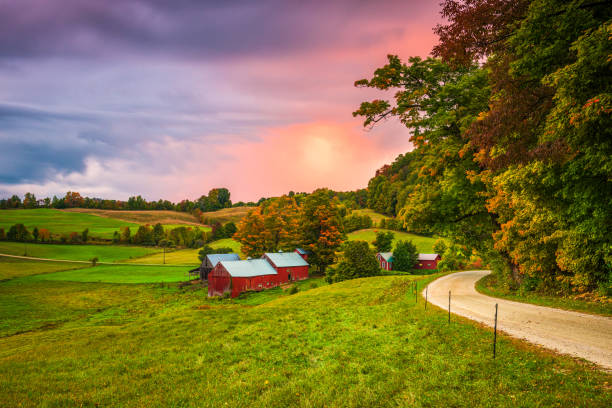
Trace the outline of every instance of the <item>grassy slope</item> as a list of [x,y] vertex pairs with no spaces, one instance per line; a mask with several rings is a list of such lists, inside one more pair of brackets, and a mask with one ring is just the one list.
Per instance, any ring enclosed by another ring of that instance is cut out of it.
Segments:
[[424,406],[570,406],[609,407],[612,397],[607,387],[611,375],[590,369],[568,358],[551,355],[501,336],[497,361],[490,358],[491,333],[472,324],[446,323],[446,314],[429,307],[426,313],[407,292],[411,277],[380,277],[344,282],[278,298],[258,306],[241,305],[239,301],[208,301],[203,290],[183,291],[158,285],[120,285],[35,282],[18,284],[14,281],[0,283],[0,321],[10,320],[10,327],[41,327],[31,332],[0,339],[0,405],[101,406]]
[[5,280],[32,275],[49,273],[73,269],[84,268],[83,264],[66,263],[58,262],[54,262],[34,261],[10,258],[0,257],[0,281]]
[[371,209],[358,209],[352,211],[352,214],[364,216],[362,215],[368,215],[373,221],[375,225],[378,225],[382,219],[388,219],[393,218],[379,213],[378,213]]
[[347,234],[348,240],[362,240],[371,243],[376,239],[376,231],[389,231],[394,233],[395,237],[393,243],[393,247],[398,240],[412,240],[420,253],[433,253],[433,244],[435,243],[436,239],[403,232],[394,231],[372,228],[374,229],[365,229],[352,232]]
[[544,306],[552,307],[608,316],[612,316],[612,302],[608,298],[606,302],[594,302],[586,300],[540,294],[541,293],[522,293],[500,288],[496,285],[496,279],[494,275],[488,275],[476,283],[476,289],[485,295]]
[[109,210],[74,208],[72,209],[62,210],[66,212],[83,213],[91,214],[103,217],[121,220],[139,224],[153,224],[157,223],[168,224],[199,224],[198,220],[190,213],[174,211],[131,211]]
[[[166,253],[165,258],[166,264],[187,265],[200,265],[199,257],[198,257],[200,249],[197,249],[181,249]],[[207,244],[214,248],[227,247],[232,248],[234,252],[242,256],[243,256],[240,250],[240,244],[232,239],[227,238],[211,242],[212,243]],[[159,252],[141,258],[133,259],[126,262],[133,263],[148,263],[161,264],[163,261],[163,252]]]
[[77,260],[87,261],[94,257],[98,257],[99,262],[113,262],[133,258],[137,258],[161,251],[159,248],[127,246],[109,245],[72,245],[50,244],[27,244],[11,242],[0,242],[0,253],[22,256],[27,248],[27,256],[42,258],[58,259]]
[[218,221],[223,224],[231,221],[237,224],[253,207],[233,207],[210,212],[205,212],[201,215],[203,219],[207,218],[212,221]]
[[[110,218],[96,215],[82,211],[70,211],[51,209],[33,209],[29,210],[22,209],[18,210],[0,210],[0,228],[4,228],[6,233],[13,224],[22,223],[32,232],[33,227],[46,228],[53,234],[68,234],[72,232],[80,232],[87,228],[90,237],[111,239],[115,231],[119,231],[123,227],[130,227],[131,233],[136,234],[140,224],[117,218]],[[169,229],[181,226],[196,227],[206,230],[210,230],[208,226],[198,225],[187,225],[179,219],[164,218],[165,216],[161,214],[159,220],[165,220],[164,228]],[[154,222],[143,221],[141,224],[152,223]],[[137,219],[140,217],[125,217],[132,219]],[[163,210],[159,213],[167,213]]]
[[171,282],[188,281],[188,271],[193,267],[187,266],[173,266],[169,265],[163,266],[116,265],[97,265],[99,266],[38,275],[30,277],[30,279],[37,280],[69,281],[74,282],[94,282],[117,283],[142,283]]

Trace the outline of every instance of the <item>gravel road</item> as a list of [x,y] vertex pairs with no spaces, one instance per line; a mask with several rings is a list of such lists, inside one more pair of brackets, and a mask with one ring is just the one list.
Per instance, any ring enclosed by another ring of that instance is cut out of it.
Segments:
[[457,314],[492,327],[494,323],[495,304],[499,304],[498,321],[498,329],[510,335],[550,349],[594,362],[607,370],[612,370],[612,318],[522,303],[486,296],[477,292],[475,288],[476,282],[491,271],[467,271],[448,275],[434,281],[428,287],[428,300],[438,307],[448,310],[448,295],[451,290],[451,313]]

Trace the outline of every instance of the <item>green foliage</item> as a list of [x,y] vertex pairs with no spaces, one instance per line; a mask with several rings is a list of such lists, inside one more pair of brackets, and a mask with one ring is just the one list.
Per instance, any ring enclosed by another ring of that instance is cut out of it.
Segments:
[[7,240],[11,241],[24,242],[29,241],[31,237],[30,233],[24,225],[20,223],[11,226],[7,234]]
[[438,262],[438,269],[445,271],[454,271],[464,269],[469,261],[469,253],[466,249],[459,246],[455,244],[452,244],[447,247],[443,253],[439,253],[442,259]]
[[339,262],[334,268],[330,268],[326,276],[326,280],[331,283],[336,282],[363,277],[375,276],[380,274],[380,268],[374,252],[370,248],[368,243],[364,241],[348,241],[343,244],[343,251]]
[[290,295],[295,294],[299,292],[299,289],[297,285],[293,285],[289,290],[288,292]]
[[212,254],[223,254],[232,253],[234,252],[232,248],[224,247],[220,247],[214,248],[209,245],[205,245],[199,250],[198,254],[198,258],[203,262],[207,255]]
[[393,269],[399,271],[403,271],[408,272],[412,270],[416,264],[418,259],[419,254],[415,245],[412,241],[399,241],[395,246],[393,253]]
[[433,251],[441,256],[444,254],[447,248],[447,246],[446,242],[442,239],[437,239],[439,240],[436,240],[433,246]]
[[377,252],[390,252],[392,249],[392,243],[396,235],[392,232],[388,232],[380,231],[376,233],[376,238],[373,243],[374,247],[376,248]]

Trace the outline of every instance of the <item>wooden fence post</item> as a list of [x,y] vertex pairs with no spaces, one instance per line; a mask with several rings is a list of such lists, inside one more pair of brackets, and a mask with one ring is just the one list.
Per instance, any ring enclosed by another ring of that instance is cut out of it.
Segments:
[[496,337],[497,329],[498,309],[498,305],[496,302],[495,309],[494,329],[493,349],[493,357],[495,360],[496,356]]

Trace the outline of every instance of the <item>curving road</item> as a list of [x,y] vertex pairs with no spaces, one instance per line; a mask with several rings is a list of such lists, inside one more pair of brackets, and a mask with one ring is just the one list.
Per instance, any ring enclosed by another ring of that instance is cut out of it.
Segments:
[[486,296],[477,292],[475,288],[476,282],[491,271],[468,271],[455,273],[438,279],[428,285],[428,300],[438,307],[448,310],[448,294],[451,290],[451,313],[466,317],[492,327],[494,323],[495,304],[499,304],[498,321],[498,329],[512,336],[567,354],[586,359],[599,365],[608,370],[612,370],[612,318],[510,301]]

